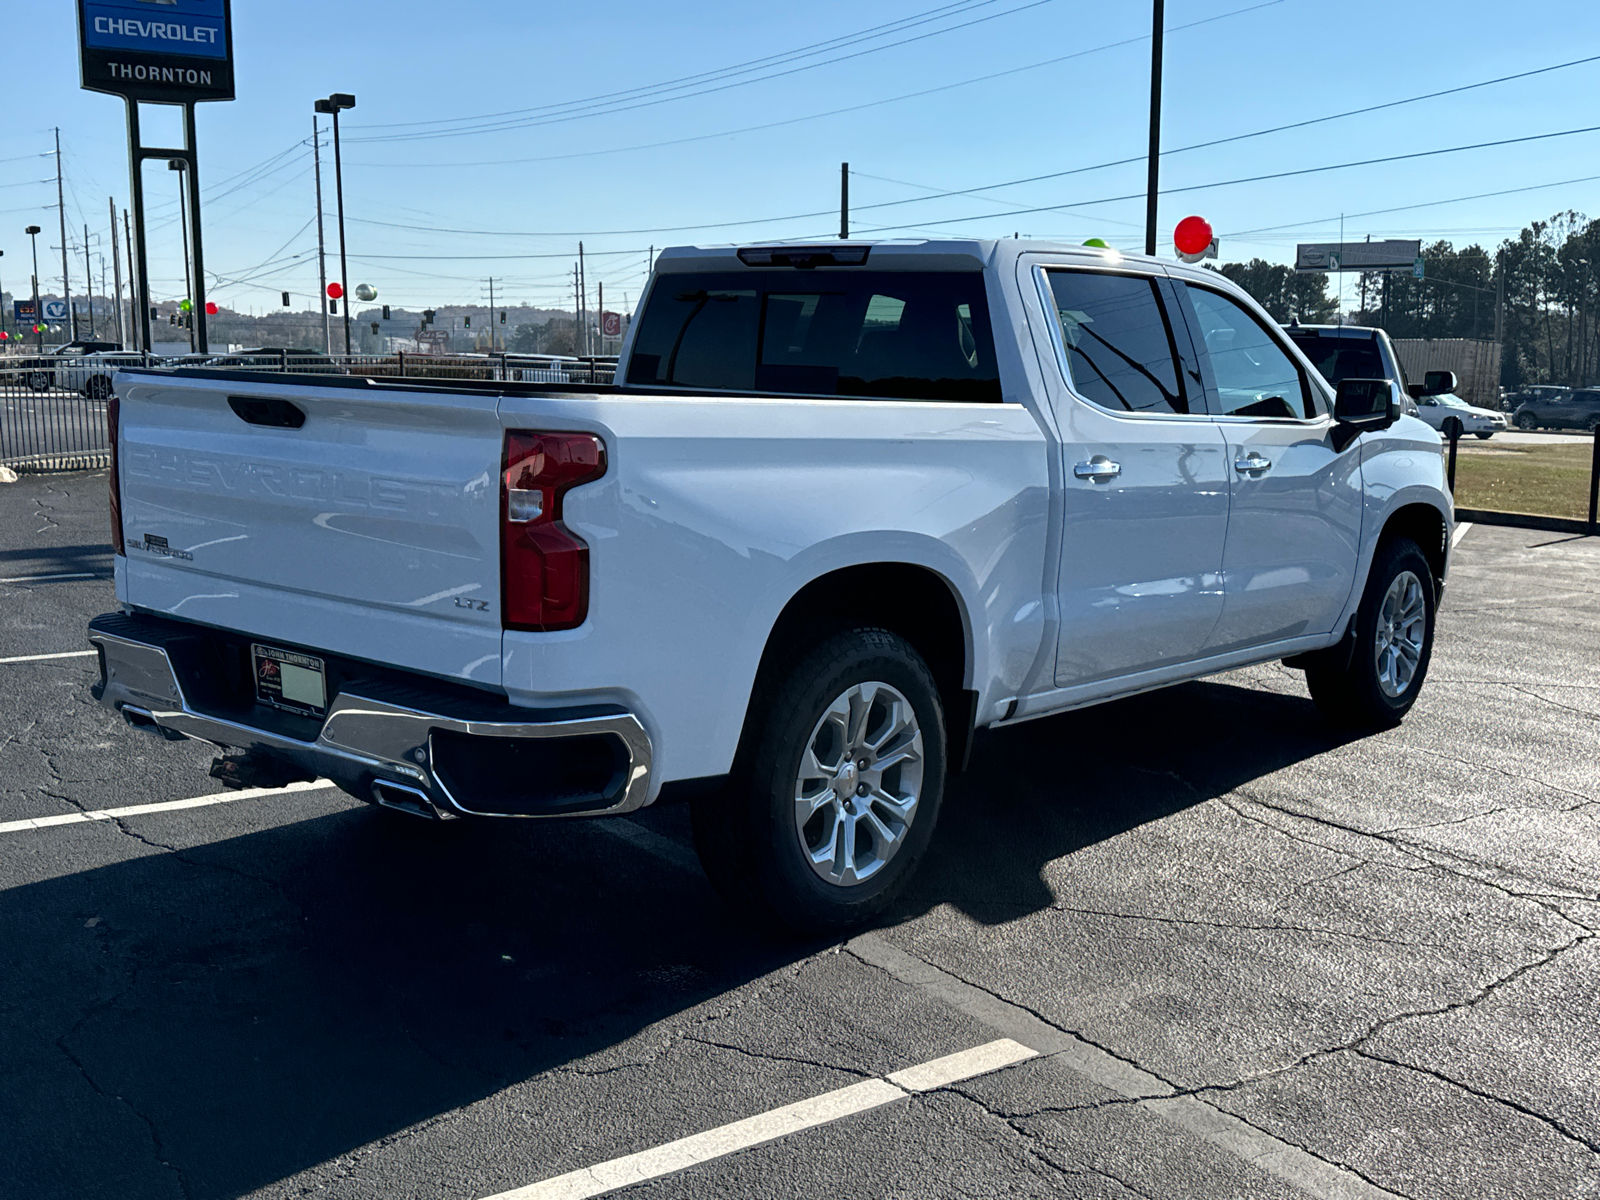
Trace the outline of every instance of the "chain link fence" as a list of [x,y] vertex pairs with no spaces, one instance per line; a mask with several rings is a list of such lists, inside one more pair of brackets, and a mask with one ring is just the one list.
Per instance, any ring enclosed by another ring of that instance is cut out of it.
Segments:
[[613,382],[615,360],[599,358],[575,359],[508,354],[445,356],[404,353],[385,355],[301,355],[284,353],[191,355],[166,359],[130,353],[68,357],[13,355],[0,358],[0,465],[20,471],[57,471],[91,469],[110,465],[106,406],[117,370],[155,369],[179,372],[189,368],[303,375],[344,375],[383,378],[591,386]]

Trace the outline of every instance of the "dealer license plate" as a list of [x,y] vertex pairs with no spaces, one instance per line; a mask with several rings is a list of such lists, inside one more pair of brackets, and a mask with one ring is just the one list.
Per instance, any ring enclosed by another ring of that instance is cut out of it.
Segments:
[[297,714],[322,717],[326,709],[325,666],[320,658],[254,643],[251,648],[254,668],[256,695],[259,702]]

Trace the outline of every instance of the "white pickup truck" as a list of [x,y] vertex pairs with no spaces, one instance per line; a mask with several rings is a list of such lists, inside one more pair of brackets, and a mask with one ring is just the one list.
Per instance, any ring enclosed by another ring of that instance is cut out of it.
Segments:
[[790,930],[840,929],[880,912],[913,871],[931,839],[947,772],[962,768],[974,733],[1270,659],[1297,665],[1329,718],[1368,726],[1399,721],[1424,683],[1454,520],[1436,432],[1398,410],[1385,380],[1344,379],[1335,391],[1248,296],[1215,273],[1099,249],[999,240],[666,250],[620,356],[616,385],[477,383],[201,370],[123,372],[115,385],[112,494],[117,612],[94,619],[88,637],[101,653],[100,698],[135,725],[236,750],[212,770],[235,785],[323,775],[363,800],[431,817],[595,817],[688,798],[704,869],[736,906]]

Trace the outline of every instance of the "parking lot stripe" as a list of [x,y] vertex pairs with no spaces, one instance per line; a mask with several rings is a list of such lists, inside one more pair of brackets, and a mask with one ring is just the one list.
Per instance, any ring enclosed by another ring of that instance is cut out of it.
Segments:
[[238,801],[328,788],[336,786],[324,779],[310,782],[296,782],[283,787],[244,789],[199,797],[115,808],[24,819],[0,823],[0,834],[30,831],[85,822],[106,821],[135,816],[216,805]]
[[[753,1147],[910,1097],[916,1092],[953,1083],[997,1070],[1033,1056],[1032,1051],[1007,1038],[891,1074],[887,1079],[873,1078],[650,1149],[621,1157],[497,1195],[487,1200],[582,1200],[658,1178]],[[902,1078],[919,1082],[900,1083]]]
[[1452,535],[1451,542],[1452,549],[1458,546],[1465,535],[1473,526],[1473,522],[1465,522],[1457,525]]
[[94,650],[52,653],[6,657],[0,658],[0,664],[19,663],[85,657],[92,657],[98,653]]
[[100,578],[95,573],[71,573],[16,577],[0,578],[0,584],[11,584]]

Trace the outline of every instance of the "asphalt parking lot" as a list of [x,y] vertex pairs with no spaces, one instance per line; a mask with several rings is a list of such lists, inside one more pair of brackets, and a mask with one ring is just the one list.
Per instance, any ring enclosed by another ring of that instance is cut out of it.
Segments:
[[1402,729],[1352,740],[1322,725],[1296,672],[1269,665],[987,735],[951,791],[929,861],[890,921],[844,943],[785,945],[762,940],[726,911],[694,863],[683,809],[653,810],[627,822],[435,827],[316,788],[89,821],[80,814],[220,794],[199,744],[170,745],[123,727],[91,700],[92,657],[35,658],[83,650],[86,620],[112,607],[103,474],[84,472],[0,485],[0,1197],[52,1198],[392,1197],[582,1196],[630,1178],[639,1197],[1600,1197],[1600,539],[1474,526],[1459,543],[1425,692]]

